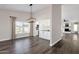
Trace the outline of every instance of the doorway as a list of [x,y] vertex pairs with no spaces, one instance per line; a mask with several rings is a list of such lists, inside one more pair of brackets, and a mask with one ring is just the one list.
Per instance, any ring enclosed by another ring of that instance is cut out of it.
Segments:
[[74,23],[73,27],[74,33],[78,34],[78,23]]

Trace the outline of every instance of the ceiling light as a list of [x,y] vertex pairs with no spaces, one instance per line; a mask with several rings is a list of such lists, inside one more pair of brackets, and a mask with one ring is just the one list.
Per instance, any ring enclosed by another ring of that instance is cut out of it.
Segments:
[[32,8],[33,5],[32,4],[28,5],[30,6],[30,18],[26,20],[28,21],[26,22],[35,22],[36,18],[33,17]]

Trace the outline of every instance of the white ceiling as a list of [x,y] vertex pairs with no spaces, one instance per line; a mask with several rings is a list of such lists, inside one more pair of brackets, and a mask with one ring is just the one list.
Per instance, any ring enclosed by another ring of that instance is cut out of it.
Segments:
[[[4,10],[2,9],[7,10],[17,11],[24,12],[30,12],[30,8],[28,4],[0,4],[0,9]],[[36,12],[41,10],[42,9],[50,6],[50,4],[34,4],[33,7],[33,12]]]
[[67,5],[63,5],[62,11],[63,17],[63,19],[69,20],[73,22],[75,21],[79,21],[79,4],[65,4]]

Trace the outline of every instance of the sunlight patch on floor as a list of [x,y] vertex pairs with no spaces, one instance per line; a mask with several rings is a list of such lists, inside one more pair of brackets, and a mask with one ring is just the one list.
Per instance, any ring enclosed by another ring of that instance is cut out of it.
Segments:
[[76,34],[73,35],[73,40],[77,40],[78,38]]

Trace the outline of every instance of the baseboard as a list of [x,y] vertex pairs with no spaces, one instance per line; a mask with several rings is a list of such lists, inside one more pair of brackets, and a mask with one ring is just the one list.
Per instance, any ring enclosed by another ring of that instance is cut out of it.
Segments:
[[[0,42],[4,41],[8,41],[12,39],[7,38],[5,39],[1,39]],[[28,38],[30,36],[26,37],[21,37],[15,39],[17,39]]]
[[15,39],[19,39],[31,37],[29,36],[25,37],[18,37]]
[[0,42],[5,41],[12,40],[10,39],[1,39]]
[[55,42],[51,44],[50,45],[50,46],[54,46],[56,44],[61,40],[63,39],[60,39]]
[[39,37],[41,39],[48,40],[50,39],[47,39]]

